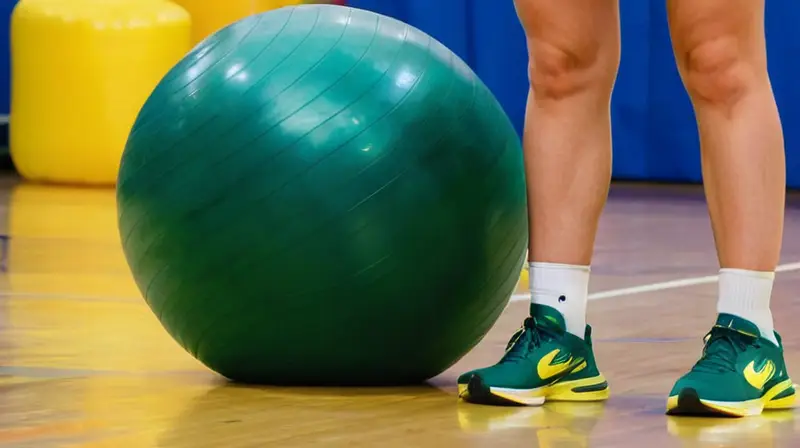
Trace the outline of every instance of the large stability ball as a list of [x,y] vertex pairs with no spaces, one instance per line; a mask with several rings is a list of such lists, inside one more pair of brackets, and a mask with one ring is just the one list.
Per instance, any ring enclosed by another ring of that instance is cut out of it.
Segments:
[[140,112],[125,148],[117,188],[120,232],[125,254],[141,292],[166,329],[182,346],[210,368],[233,380],[258,383],[367,385],[415,383],[436,375],[455,363],[482,338],[501,313],[517,281],[526,245],[526,202],[521,150],[514,129],[492,94],[462,61],[433,38],[399,21],[362,10],[330,5],[307,5],[279,9],[239,21],[204,40],[164,77]]

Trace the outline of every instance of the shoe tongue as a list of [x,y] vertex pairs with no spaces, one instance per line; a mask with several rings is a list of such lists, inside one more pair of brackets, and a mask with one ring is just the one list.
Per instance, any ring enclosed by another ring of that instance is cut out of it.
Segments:
[[714,326],[717,328],[727,328],[748,336],[755,337],[760,337],[761,335],[759,328],[753,323],[745,319],[730,314],[720,313]]
[[562,314],[559,311],[552,307],[544,305],[532,303],[530,307],[530,315],[535,319],[537,326],[553,329],[562,332],[566,331],[565,321]]

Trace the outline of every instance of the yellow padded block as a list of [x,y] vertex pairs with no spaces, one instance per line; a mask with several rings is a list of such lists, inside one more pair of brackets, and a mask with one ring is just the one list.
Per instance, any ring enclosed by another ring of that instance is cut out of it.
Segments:
[[309,2],[301,0],[182,0],[173,0],[182,6],[192,15],[192,38],[193,44],[198,43],[210,35],[222,28],[248,16],[287,6],[295,5]]
[[111,185],[115,183],[121,155],[130,129],[140,108],[158,82],[175,63],[190,50],[190,15],[178,5],[161,0],[23,0],[14,8],[11,23],[12,77],[12,97],[10,131],[11,157],[22,176],[32,180],[74,184]]

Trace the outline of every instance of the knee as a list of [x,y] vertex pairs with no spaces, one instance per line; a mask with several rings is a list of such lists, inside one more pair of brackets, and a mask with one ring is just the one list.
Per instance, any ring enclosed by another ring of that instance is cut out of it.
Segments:
[[529,78],[531,89],[535,97],[542,99],[560,99],[581,93],[590,92],[596,93],[599,97],[609,99],[611,94],[619,63],[619,49],[608,49],[594,43],[588,42],[582,45],[566,46],[559,46],[538,42],[529,43]]
[[763,71],[766,76],[766,66],[761,69],[753,62],[753,58],[743,52],[739,40],[734,37],[718,37],[718,38],[706,40],[677,53],[678,62],[682,67],[682,74],[686,88],[693,101],[728,106],[734,104],[742,97],[758,78],[758,72]]

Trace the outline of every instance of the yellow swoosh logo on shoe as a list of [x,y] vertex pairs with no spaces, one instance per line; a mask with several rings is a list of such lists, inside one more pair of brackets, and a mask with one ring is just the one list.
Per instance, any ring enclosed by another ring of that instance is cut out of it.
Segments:
[[765,385],[775,374],[775,366],[772,361],[768,361],[762,366],[760,370],[755,370],[755,361],[751,361],[743,370],[743,374],[747,382],[756,389],[763,389]]
[[573,367],[572,365],[573,357],[571,356],[566,360],[552,365],[554,359],[561,353],[560,349],[555,349],[541,358],[537,365],[537,374],[543,381],[561,374]]

